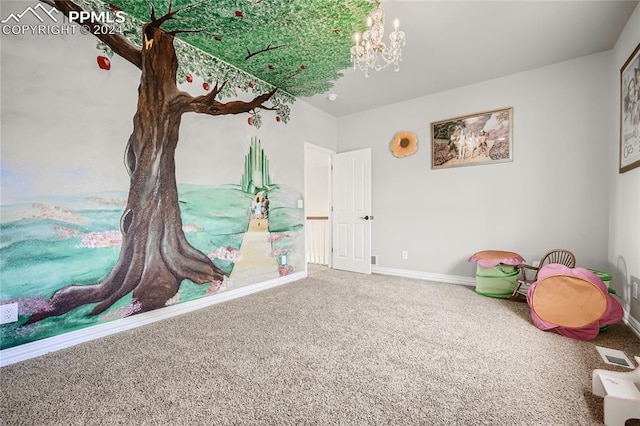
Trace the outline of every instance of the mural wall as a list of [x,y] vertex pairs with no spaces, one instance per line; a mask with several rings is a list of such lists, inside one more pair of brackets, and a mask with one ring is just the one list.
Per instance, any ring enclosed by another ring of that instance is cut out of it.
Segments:
[[[291,107],[292,125],[264,113],[260,130],[248,123],[247,115],[213,117],[187,114],[182,117],[175,154],[168,160],[151,161],[147,166],[174,169],[177,213],[167,215],[167,193],[147,179],[141,188],[132,183],[145,151],[131,148],[133,134],[150,126],[136,114],[141,71],[115,56],[107,67],[100,63],[94,41],[82,36],[58,35],[2,35],[2,170],[0,216],[0,304],[18,302],[19,322],[0,325],[1,350],[14,346],[147,311],[270,280],[304,270],[304,215],[302,207],[303,143],[335,143],[335,121],[304,104]],[[178,89],[195,97],[207,91],[197,77],[180,84]],[[154,225],[125,242],[138,223],[140,213]],[[131,206],[151,195],[158,195],[154,202],[130,214]],[[166,249],[166,239],[174,239],[170,246],[187,255],[177,260]],[[144,277],[122,285],[134,271]],[[133,247],[144,237],[141,251]],[[167,174],[152,175],[167,180]],[[166,266],[146,267],[151,263]]]
[[[106,191],[92,194],[65,195],[37,198],[30,201],[0,206],[2,238],[1,290],[0,303],[19,303],[19,322],[1,325],[1,349],[132,315],[142,311],[141,303],[132,290],[99,315],[91,313],[96,303],[84,304],[66,313],[30,323],[28,318],[51,309],[51,296],[71,283],[75,286],[91,286],[104,281],[116,263],[122,247],[122,234],[117,226],[126,204],[127,193]],[[298,189],[272,182],[268,173],[268,161],[257,138],[253,138],[245,160],[245,173],[240,184],[223,184],[216,186],[178,184],[182,228],[188,241],[207,256],[225,275],[223,280],[200,284],[184,279],[175,295],[165,302],[166,306],[281,277],[304,269],[303,210],[296,207],[302,195]]]

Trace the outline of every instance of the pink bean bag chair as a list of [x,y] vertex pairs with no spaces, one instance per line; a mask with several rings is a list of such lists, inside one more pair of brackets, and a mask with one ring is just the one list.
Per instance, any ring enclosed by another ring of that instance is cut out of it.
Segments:
[[558,264],[547,264],[539,271],[537,281],[532,284],[527,293],[527,301],[530,307],[533,323],[541,330],[554,330],[564,336],[586,341],[594,339],[598,334],[602,326],[609,325],[619,322],[623,317],[623,309],[619,302],[610,295],[606,286],[596,274],[585,268],[571,268]]

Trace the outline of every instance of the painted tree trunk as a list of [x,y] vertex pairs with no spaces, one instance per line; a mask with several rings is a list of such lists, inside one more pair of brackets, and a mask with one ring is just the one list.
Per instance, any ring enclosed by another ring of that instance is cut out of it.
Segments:
[[134,127],[125,152],[125,165],[130,177],[130,187],[127,205],[120,222],[123,241],[118,261],[106,279],[100,284],[85,286],[68,286],[56,292],[49,302],[50,310],[32,315],[28,324],[50,316],[60,315],[86,303],[97,303],[91,314],[101,313],[132,290],[134,300],[141,312],[163,307],[177,292],[182,281],[188,279],[198,284],[223,280],[225,274],[204,254],[190,245],[183,233],[175,174],[175,152],[178,141],[181,116],[188,109],[185,105],[186,96],[178,90],[176,83],[177,60],[173,44],[173,36],[148,24],[144,29],[145,38],[142,53],[142,74],[140,83],[137,110],[133,120]]

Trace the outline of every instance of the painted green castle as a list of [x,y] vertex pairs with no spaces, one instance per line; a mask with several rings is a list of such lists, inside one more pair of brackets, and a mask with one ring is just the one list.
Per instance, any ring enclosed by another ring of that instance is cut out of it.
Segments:
[[244,169],[241,185],[244,192],[255,194],[264,190],[268,190],[272,183],[269,174],[269,161],[260,145],[260,141],[257,137],[253,137],[251,141],[251,145],[249,149],[249,153],[245,156]]

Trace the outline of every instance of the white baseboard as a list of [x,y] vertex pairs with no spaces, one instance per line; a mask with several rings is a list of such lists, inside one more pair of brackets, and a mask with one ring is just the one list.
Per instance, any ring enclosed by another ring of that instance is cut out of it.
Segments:
[[632,317],[629,313],[625,311],[624,321],[635,334],[640,338],[640,321],[639,321]]
[[301,279],[307,276],[306,271],[296,273],[275,279],[221,293],[139,314],[98,325],[29,343],[0,351],[0,367],[23,361],[89,341],[172,317],[254,293]]
[[475,277],[471,277],[451,275],[413,271],[389,268],[372,265],[372,272],[377,274],[395,276],[410,278],[420,279],[445,283],[466,285],[467,286],[476,286],[476,281]]

